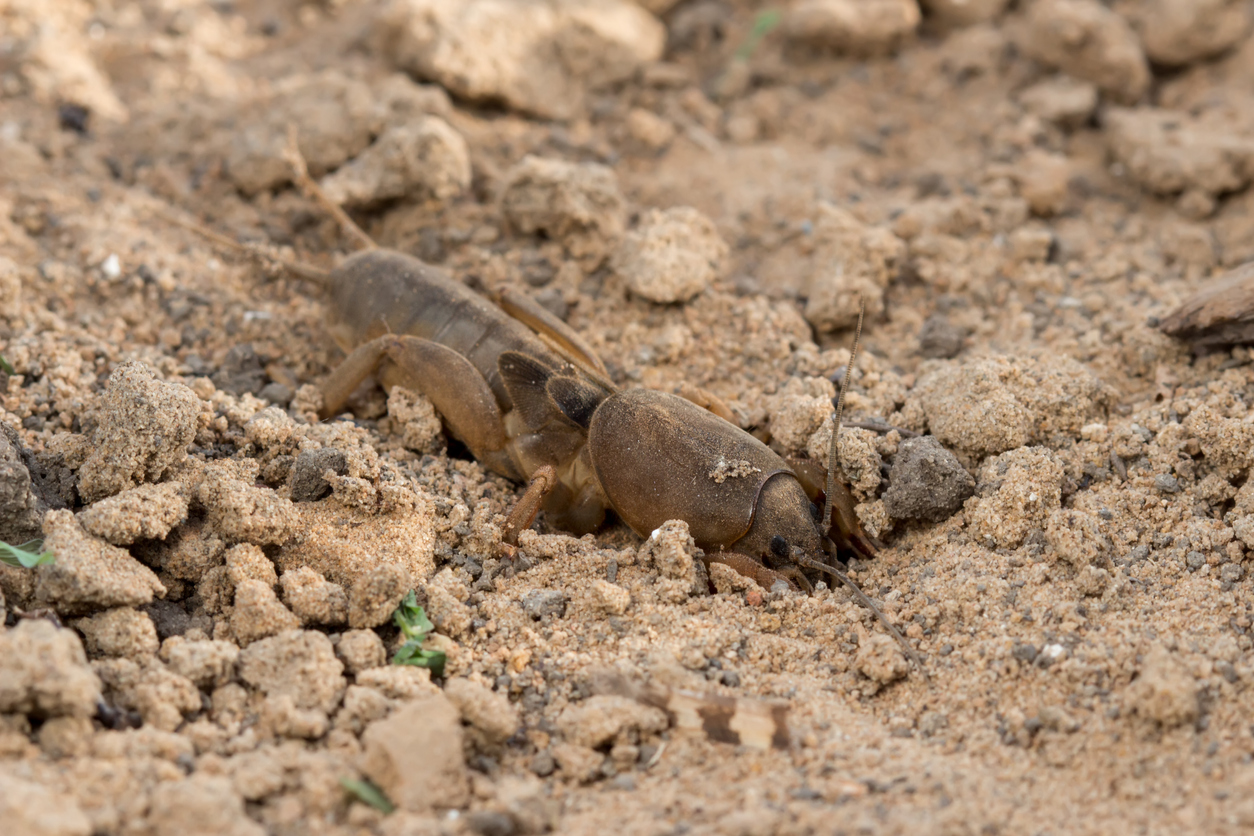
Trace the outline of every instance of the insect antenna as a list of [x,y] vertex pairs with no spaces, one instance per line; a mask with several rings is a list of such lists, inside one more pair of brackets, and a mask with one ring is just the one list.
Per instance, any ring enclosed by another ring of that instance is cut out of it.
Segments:
[[[833,428],[829,451],[827,468],[825,505],[822,517],[824,531],[829,531],[832,526],[833,498],[835,490],[835,474],[839,461],[839,436],[846,397],[859,347],[865,312],[865,298],[860,303],[858,320],[853,344],[842,382],[833,422]],[[798,562],[809,568],[830,574],[841,582],[849,589],[862,605],[871,611],[898,642],[909,659],[923,674],[925,681],[930,682],[930,678],[920,656],[882,611],[847,575],[833,567],[806,555],[797,555]]]
[[296,128],[294,124],[288,124],[287,139],[283,152],[283,157],[291,169],[294,181],[305,195],[316,202],[323,210],[329,214],[356,243],[359,249],[376,249],[377,245],[346,212],[342,207],[331,199],[309,173],[306,161],[299,148]]
[[827,466],[825,507],[822,517],[824,531],[829,530],[832,524],[833,498],[835,489],[835,474],[838,463],[839,435],[846,396],[859,346],[865,313],[865,299],[860,299],[860,308],[855,337],[841,386],[834,419]]
[[900,645],[906,655],[923,675],[925,681],[930,683],[930,677],[921,657],[883,612],[855,582],[842,572],[831,566],[808,556],[800,556],[796,559],[802,566],[827,573],[839,580],[850,590],[861,604],[873,613]]
[[289,260],[281,256],[276,248],[270,245],[253,243],[242,243],[205,226],[182,218],[168,211],[156,210],[157,215],[168,222],[192,231],[223,249],[243,255],[260,265],[265,272],[272,277],[285,271],[300,278],[325,286],[329,280],[330,273],[309,265]]

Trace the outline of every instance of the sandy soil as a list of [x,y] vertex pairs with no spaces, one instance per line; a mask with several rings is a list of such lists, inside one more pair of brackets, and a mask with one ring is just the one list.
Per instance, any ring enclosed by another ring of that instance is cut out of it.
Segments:
[[[56,564],[0,573],[0,819],[11,834],[377,833],[1228,833],[1254,827],[1249,552],[1254,544],[1254,357],[1243,347],[1197,356],[1153,327],[1200,284],[1254,257],[1254,43],[1249,2],[1042,0],[802,0],[786,7],[739,0],[377,2],[0,0],[0,351],[16,372],[1,379],[0,534],[11,544],[42,534]],[[450,446],[424,397],[365,385],[339,420],[316,422],[317,384],[339,361],[319,288],[177,225],[191,220],[278,257],[328,269],[354,247],[332,218],[294,188],[282,148],[290,125],[313,174],[377,242],[438,264],[482,292],[519,285],[588,340],[620,386],[700,386],[725,400],[742,426],[789,454],[821,458],[830,437],[829,401],[848,354],[859,295],[869,303],[864,348],[852,381],[842,462],[863,523],[887,548],[850,571],[926,659],[926,679],[844,589],[771,593],[716,565],[707,578],[682,525],[645,542],[620,523],[578,540],[539,520],[512,565],[495,557],[502,519],[521,490]],[[787,705],[787,747],[722,744],[639,697],[647,693],[734,696],[745,714]],[[448,659],[444,677],[386,663],[401,640],[390,614],[415,588]],[[366,776],[399,807],[389,816],[353,798],[339,782]],[[605,692],[608,667],[634,686]]]

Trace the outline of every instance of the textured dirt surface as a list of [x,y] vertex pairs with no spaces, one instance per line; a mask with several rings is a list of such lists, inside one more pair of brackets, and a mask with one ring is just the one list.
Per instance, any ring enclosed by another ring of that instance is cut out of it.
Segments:
[[[1254,649],[1248,559],[1254,542],[1254,356],[1244,346],[1197,356],[1153,327],[1204,282],[1254,258],[1254,9],[1228,0],[802,0],[777,7],[738,0],[376,0],[91,3],[72,0],[0,0],[0,351],[15,373],[0,373],[0,527],[15,543],[42,528],[56,565],[0,571],[0,820],[19,834],[799,833],[1235,833],[1254,826]],[[864,346],[850,388],[842,461],[862,522],[887,548],[850,571],[927,660],[928,682],[846,591],[770,592],[716,564],[707,577],[681,525],[645,542],[620,523],[578,540],[539,520],[512,566],[494,557],[502,519],[521,490],[450,445],[425,397],[365,385],[338,419],[317,423],[318,383],[344,356],[324,325],[321,290],[190,232],[178,218],[325,270],[354,247],[334,221],[293,187],[284,145],[291,127],[311,170],[375,240],[440,265],[477,290],[519,286],[588,340],[620,386],[700,386],[724,400],[739,423],[785,453],[822,459],[860,295],[868,304]],[[593,693],[594,672],[606,666],[667,686],[787,703],[792,743],[781,751],[718,743],[623,695]],[[412,588],[434,622],[446,675],[386,664],[401,640],[390,614]],[[399,806],[388,816],[354,799],[339,782],[366,776]]]

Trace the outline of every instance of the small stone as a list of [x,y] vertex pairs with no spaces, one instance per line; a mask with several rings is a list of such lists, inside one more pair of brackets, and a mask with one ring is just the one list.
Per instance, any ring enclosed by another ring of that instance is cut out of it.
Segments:
[[300,624],[299,619],[279,601],[270,585],[264,582],[248,579],[236,584],[234,606],[230,618],[231,632],[238,643],[243,647],[264,638],[298,628]]
[[347,684],[342,675],[343,665],[335,656],[334,648],[329,639],[321,633],[303,630],[293,630],[255,642],[240,653],[238,668],[240,678],[269,696],[289,696],[298,709],[316,709],[329,714],[338,704]]
[[97,409],[98,423],[89,445],[91,452],[79,471],[79,491],[85,502],[94,502],[145,482],[155,481],[186,459],[186,450],[195,438],[201,413],[200,399],[185,385],[158,381],[150,368],[138,362],[127,362],[118,366],[110,377]]
[[944,447],[932,436],[923,436],[902,441],[889,475],[890,486],[883,496],[886,511],[893,519],[938,522],[954,514],[975,491],[975,481],[961,465],[956,456]]
[[195,775],[184,780],[160,782],[153,790],[146,823],[153,836],[264,836],[266,830],[247,816],[241,796],[235,790],[230,780],[224,777],[207,775]]
[[437,693],[411,702],[394,712],[386,719],[374,723],[363,733],[360,766],[363,773],[378,786],[398,808],[414,812],[429,812],[436,808],[462,808],[470,799],[468,777],[463,754],[463,737],[457,709],[443,694]]
[[643,215],[636,229],[626,235],[610,262],[615,272],[622,276],[633,293],[657,303],[686,302],[707,288],[720,274],[720,263],[727,257],[728,249],[713,222],[692,207],[677,207],[665,210],[650,210]]
[[355,629],[367,629],[389,622],[394,612],[411,587],[409,572],[402,566],[394,563],[382,563],[362,573],[350,590],[348,605],[348,624]]
[[1053,452],[1043,447],[1023,447],[987,459],[979,470],[976,495],[966,501],[965,513],[971,535],[984,547],[1017,548],[1032,529],[1045,527],[1051,513],[1060,507],[1064,470],[1061,462]]
[[1065,207],[1068,196],[1071,173],[1071,161],[1065,156],[1033,149],[1027,153],[1016,167],[1014,175],[1019,184],[1020,193],[1028,202],[1030,208],[1035,215],[1048,217],[1060,213]]
[[1066,509],[1059,508],[1050,513],[1044,531],[1045,542],[1059,559],[1083,571],[1086,567],[1103,564],[1112,550],[1112,545],[1102,529],[1101,523],[1097,517],[1084,511],[1072,508]]
[[614,615],[623,615],[629,607],[631,602],[631,596],[629,590],[603,579],[596,579],[592,585],[592,595],[598,607],[607,614]]
[[1128,688],[1125,704],[1134,712],[1167,728],[1171,728],[1194,721],[1199,715],[1199,685],[1182,663],[1169,651],[1161,645],[1154,644],[1145,655],[1138,676]]
[[920,0],[922,6],[929,15],[946,24],[963,26],[990,21],[1001,15],[1009,4],[1009,0]]
[[1138,16],[1141,39],[1148,57],[1158,65],[1177,67],[1216,56],[1237,45],[1249,35],[1254,16],[1254,8],[1244,0],[1150,0],[1141,5]]
[[1185,562],[1189,572],[1195,572],[1199,570],[1207,564],[1207,560],[1204,553],[1196,551],[1190,551],[1185,556]]
[[316,501],[331,494],[331,486],[324,476],[325,471],[330,470],[341,477],[348,474],[347,457],[343,452],[334,448],[321,448],[301,451],[293,466],[289,487],[289,494],[293,502],[303,502]]
[[879,54],[890,50],[915,31],[922,17],[916,0],[802,0],[793,5],[785,15],[782,28],[789,38],[796,41],[859,55]]
[[613,170],[600,164],[571,162],[528,155],[507,173],[500,200],[502,213],[511,226],[523,233],[530,234],[540,232],[562,243],[567,253],[593,269],[607,257],[624,233],[626,222],[626,205]]
[[813,247],[803,280],[807,301],[803,316],[821,333],[856,325],[861,302],[865,302],[866,314],[872,321],[884,312],[884,292],[892,278],[896,276],[907,255],[906,244],[889,229],[866,225],[846,209],[825,203],[820,205],[813,233]]
[[[291,500],[280,497],[270,488],[258,487],[241,479],[230,465],[209,463],[197,491],[197,497],[206,510],[208,526],[228,542],[259,545],[282,544],[289,540],[295,532],[298,520]],[[255,475],[257,466],[256,460],[244,460],[250,463]]]
[[1070,75],[1092,82],[1119,101],[1130,103],[1142,98],[1150,83],[1149,65],[1136,34],[1122,17],[1096,0],[1038,0],[1028,5],[1016,33],[1016,39],[1024,53],[1046,65],[1064,70]]
[[540,589],[529,591],[522,596],[521,603],[524,610],[532,619],[539,620],[547,616],[558,618],[564,617],[566,611],[567,597],[563,592],[556,590]]
[[459,98],[495,102],[548,119],[570,120],[579,114],[585,93],[628,78],[639,67],[660,59],[667,39],[664,25],[637,4],[622,0],[569,0],[503,4],[487,0],[448,3],[441,0],[392,0],[375,19],[374,26],[380,52],[396,66],[424,79],[435,81]]
[[264,583],[273,589],[278,583],[278,577],[273,563],[261,550],[258,546],[250,544],[241,544],[225,551],[225,560],[229,580],[237,587],[246,580],[252,580]]
[[909,664],[897,642],[891,637],[877,633],[861,634],[854,663],[858,671],[868,678],[879,684],[884,685],[905,677],[909,670]]
[[115,545],[129,545],[141,539],[164,539],[173,528],[188,517],[188,501],[184,486],[176,482],[153,485],[142,485],[96,502],[79,515],[79,522],[86,531]]
[[557,765],[553,755],[548,751],[541,751],[534,756],[531,761],[530,766],[531,771],[538,776],[542,777],[547,777],[556,771]]
[[328,581],[319,573],[307,567],[300,567],[285,571],[279,580],[282,587],[284,603],[305,624],[339,625],[346,622],[348,610],[348,598],[342,587]]
[[44,619],[24,619],[11,629],[0,631],[0,713],[17,713],[45,717],[66,716],[91,717],[101,696],[101,682],[88,664],[82,644],[73,631],[58,628]]
[[1181,488],[1178,479],[1173,474],[1157,474],[1154,479],[1154,486],[1159,492],[1172,494],[1178,493]]
[[1054,235],[1049,229],[1035,226],[1024,226],[1016,229],[1009,235],[1010,253],[1012,258],[1018,262],[1045,262],[1049,257],[1055,241]]
[[462,136],[443,119],[433,116],[421,116],[414,120],[389,128],[358,156],[325,178],[321,184],[328,197],[337,204],[364,206],[398,198],[447,200],[465,191],[470,185],[472,173],[468,149]]
[[45,605],[54,606],[64,614],[114,607],[137,606],[150,603],[155,595],[164,596],[167,590],[150,569],[137,561],[127,551],[90,536],[84,532],[71,512],[67,510],[54,510],[47,513],[44,520],[44,548],[56,555],[55,563],[35,568],[36,598]]
[[1018,99],[1027,110],[1044,120],[1066,128],[1079,128],[1092,118],[1098,103],[1098,89],[1094,84],[1065,76],[1055,76],[1032,85],[1019,94]]
[[240,651],[238,647],[230,642],[215,640],[189,641],[180,636],[168,638],[161,646],[160,655],[172,671],[190,680],[200,688],[207,691],[223,686],[231,680]]
[[445,695],[458,709],[463,720],[478,729],[492,743],[502,743],[511,737],[518,730],[520,723],[518,710],[504,694],[493,692],[482,685],[465,678],[455,678],[445,682]]
[[74,626],[83,634],[87,651],[92,655],[136,657],[155,654],[160,646],[155,626],[148,615],[127,607],[109,610],[77,621]]
[[261,388],[258,393],[258,397],[267,402],[282,407],[286,407],[292,400],[295,394],[291,387],[272,381]]
[[669,722],[664,712],[658,709],[625,697],[610,695],[596,695],[582,702],[565,708],[557,720],[558,729],[569,743],[594,749],[625,735],[634,734],[657,734],[668,728]]
[[43,785],[0,772],[0,821],[4,822],[5,832],[14,836],[89,836],[93,831],[92,823],[79,806],[72,794],[55,791]]
[[672,141],[676,134],[676,129],[670,121],[650,111],[640,108],[632,108],[628,113],[626,121],[627,134],[638,146],[655,153],[665,149]]
[[[227,173],[238,188],[250,196],[291,181],[292,171],[284,156],[288,127],[296,130],[300,150],[313,177],[319,177],[355,156],[370,144],[372,137],[381,131],[387,113],[379,105],[369,85],[334,69],[316,73],[294,73],[274,86],[268,94],[250,103],[245,113],[238,113],[239,127],[230,133],[225,155]],[[261,387],[260,378],[255,378],[255,385],[242,390],[256,393]]]
[[385,665],[387,661],[386,651],[382,641],[373,630],[349,630],[342,634],[336,646],[336,654],[343,662],[347,673],[355,676],[364,671]]
[[966,338],[965,330],[952,324],[941,314],[934,314],[925,321],[919,333],[919,352],[921,356],[931,359],[950,359],[960,353],[964,347]]
[[1141,107],[1137,108],[1109,108],[1102,112],[1103,133],[1112,156],[1125,167],[1130,178],[1149,191],[1161,195],[1183,194],[1193,202],[1201,200],[1207,203],[1198,209],[1203,218],[1211,213],[1215,196],[1241,190],[1254,178],[1254,136],[1220,109],[1196,115],[1182,111]]

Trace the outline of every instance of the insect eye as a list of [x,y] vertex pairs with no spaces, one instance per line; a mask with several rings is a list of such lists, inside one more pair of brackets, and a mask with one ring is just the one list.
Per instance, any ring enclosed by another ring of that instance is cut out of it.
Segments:
[[809,510],[813,520],[817,523],[820,518],[820,510],[815,503],[811,502],[809,505]]
[[788,543],[781,535],[775,535],[770,540],[769,545],[771,552],[778,557],[786,557],[789,553]]

